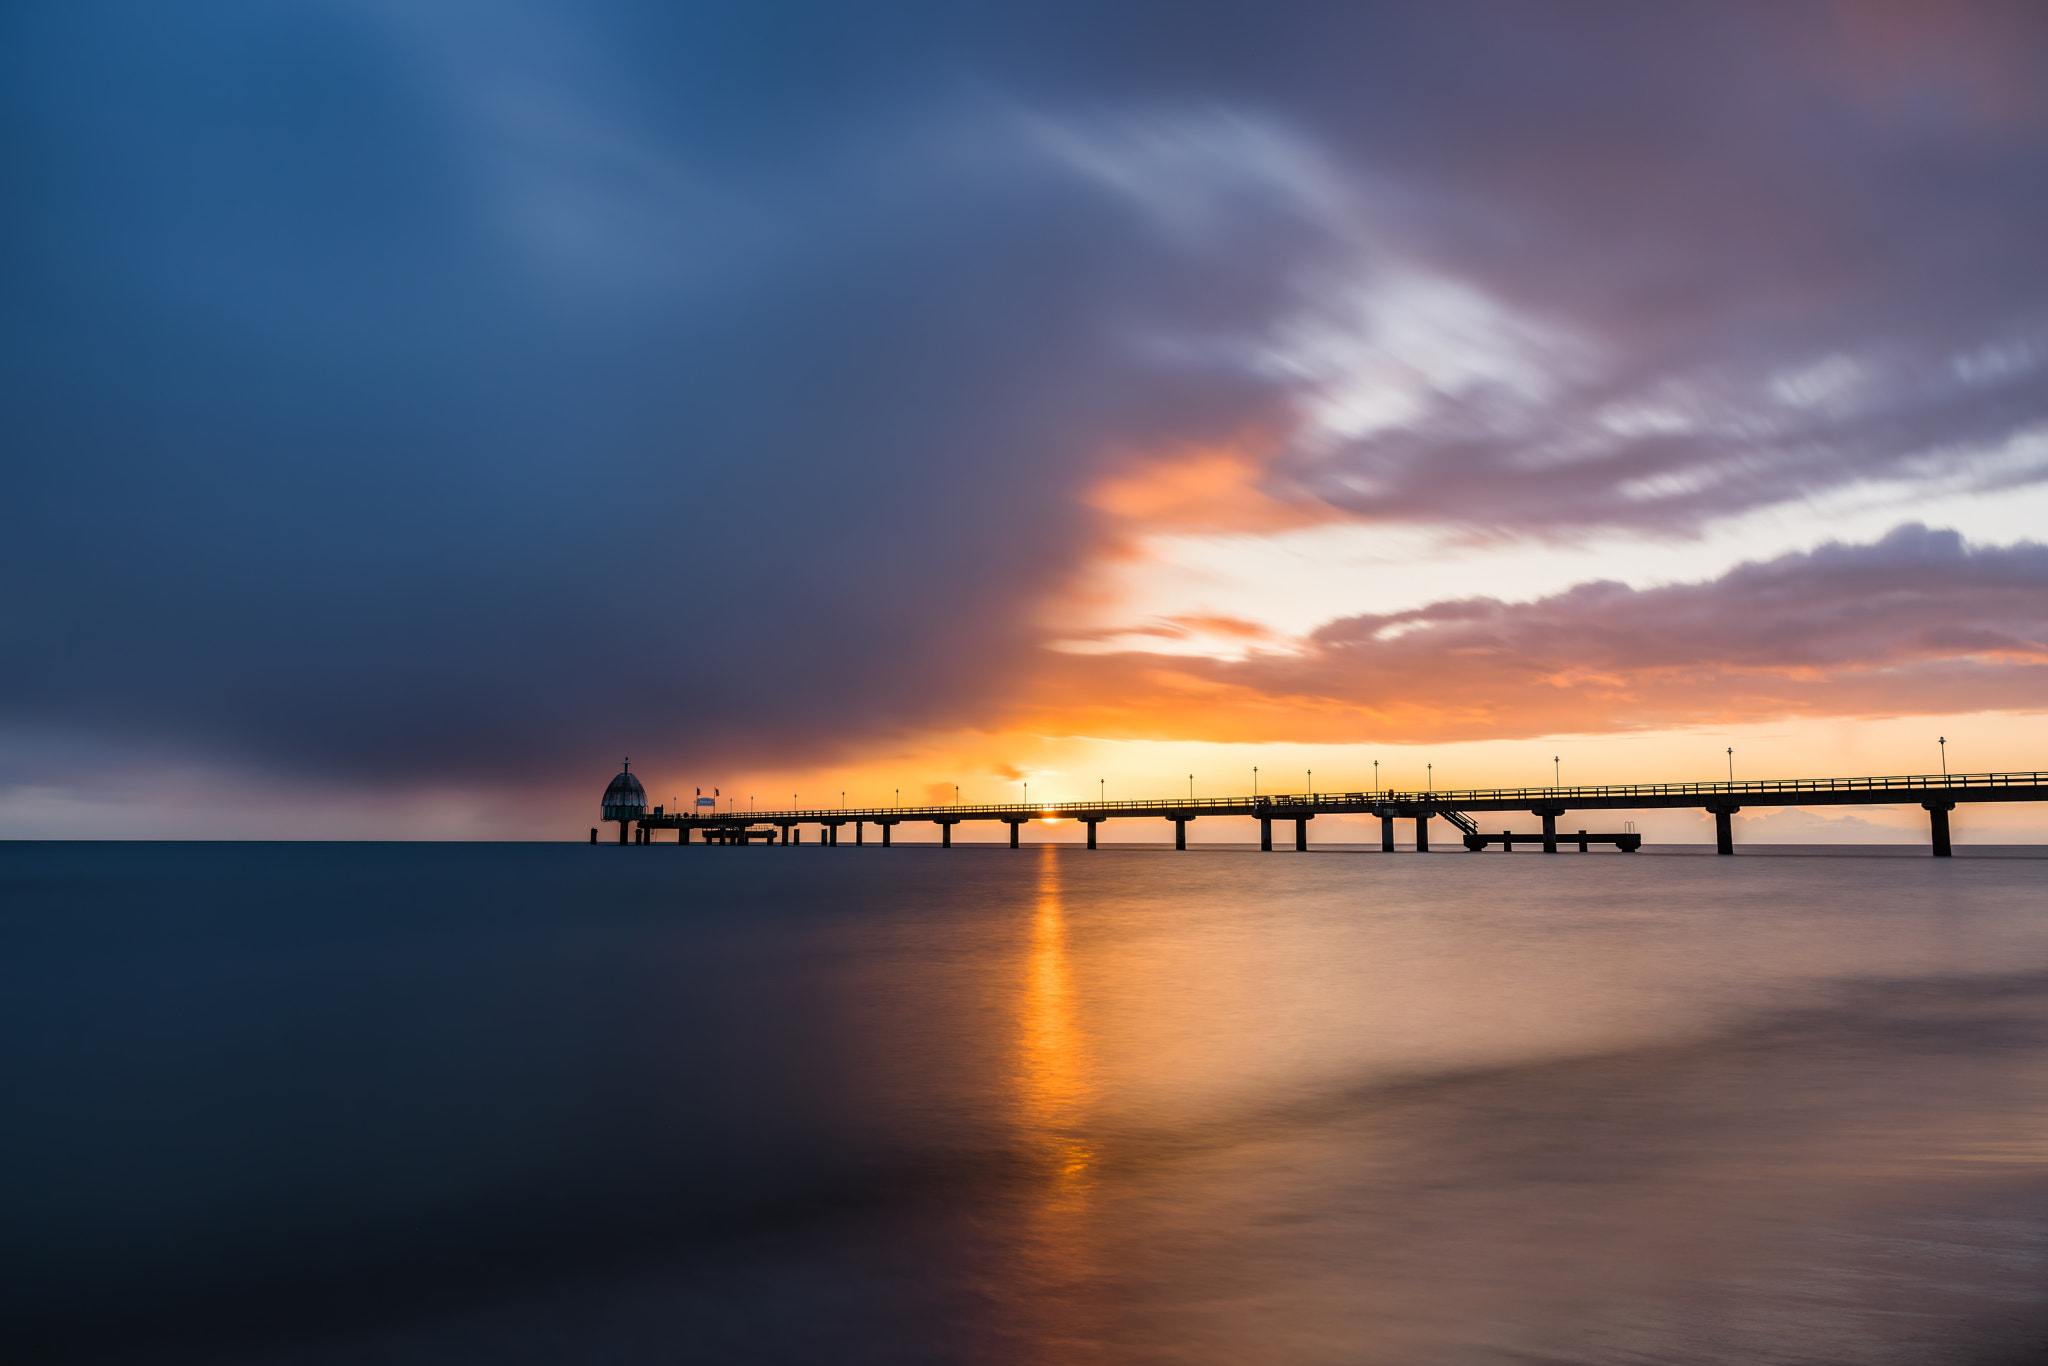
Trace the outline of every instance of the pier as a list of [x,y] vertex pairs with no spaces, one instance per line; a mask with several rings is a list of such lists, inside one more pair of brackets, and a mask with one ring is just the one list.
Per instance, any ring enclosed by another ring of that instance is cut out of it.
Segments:
[[[1173,825],[1175,849],[1187,849],[1187,826],[1202,818],[1245,817],[1259,822],[1261,851],[1273,851],[1276,824],[1296,852],[1310,849],[1309,823],[1318,815],[1366,815],[1380,820],[1380,849],[1394,853],[1400,823],[1412,822],[1414,851],[1429,853],[1431,821],[1446,821],[1467,850],[1512,852],[1517,844],[1551,853],[1605,846],[1631,853],[1642,847],[1640,834],[1561,829],[1558,820],[1572,813],[1697,807],[1715,815],[1717,853],[1734,854],[1732,815],[1746,808],[1917,804],[1928,813],[1930,852],[1939,858],[1952,855],[1948,814],[1962,803],[2048,801],[2048,773],[2025,772],[1726,782],[1287,794],[1198,799],[969,804],[910,807],[796,809],[752,812],[671,812],[647,804],[640,782],[627,766],[604,793],[602,820],[618,824],[618,843],[652,843],[656,832],[673,830],[684,845],[699,837],[706,843],[803,843],[805,827],[816,827],[815,842],[836,847],[849,826],[852,843],[865,844],[872,825],[880,847],[890,847],[898,825],[936,824],[942,847],[951,847],[955,826],[971,822],[1007,823],[1010,848],[1019,847],[1019,828],[1034,821],[1069,820],[1087,825],[1087,848],[1096,849],[1100,824],[1109,820],[1162,820]],[[1536,817],[1537,830],[1481,829],[1478,814],[1507,813]]]

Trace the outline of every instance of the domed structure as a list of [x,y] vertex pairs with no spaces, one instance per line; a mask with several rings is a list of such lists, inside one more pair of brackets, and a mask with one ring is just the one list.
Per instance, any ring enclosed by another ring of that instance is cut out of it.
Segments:
[[631,821],[640,819],[646,814],[647,804],[645,791],[639,779],[630,773],[629,759],[619,775],[613,778],[604,793],[602,800],[602,819],[606,821]]

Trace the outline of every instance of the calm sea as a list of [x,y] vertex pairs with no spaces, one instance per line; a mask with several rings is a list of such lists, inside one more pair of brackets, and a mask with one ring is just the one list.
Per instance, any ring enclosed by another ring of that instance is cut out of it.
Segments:
[[2037,851],[1778,850],[1722,860],[1692,849],[1582,855],[1034,848],[19,843],[0,846],[0,1353],[6,1360],[281,1363],[1305,1363],[2009,1363],[2048,1359],[2048,864]]

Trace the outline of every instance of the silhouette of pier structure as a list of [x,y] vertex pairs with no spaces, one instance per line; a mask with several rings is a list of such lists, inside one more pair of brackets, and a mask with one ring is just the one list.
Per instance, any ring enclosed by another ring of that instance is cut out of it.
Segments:
[[[1261,850],[1274,850],[1274,825],[1293,824],[1293,849],[1309,850],[1309,822],[1319,815],[1364,815],[1380,819],[1382,852],[1396,852],[1397,822],[1413,822],[1413,851],[1430,852],[1430,822],[1445,820],[1469,852],[1532,846],[1548,853],[1602,846],[1633,854],[1643,844],[1640,833],[1559,829],[1559,819],[1576,812],[1686,808],[1703,809],[1715,816],[1718,854],[1734,854],[1732,815],[1746,808],[1917,804],[1929,813],[1932,854],[1951,856],[1949,813],[1961,804],[2048,800],[2048,773],[2026,772],[1730,782],[1500,788],[1414,792],[1333,792],[1229,797],[1030,803],[959,803],[922,807],[821,808],[747,812],[700,810],[672,813],[648,804],[642,784],[627,765],[604,792],[601,820],[618,824],[618,843],[652,844],[656,831],[677,831],[677,842],[802,844],[805,827],[816,827],[816,842],[833,848],[850,825],[853,845],[867,844],[867,827],[876,826],[879,846],[889,847],[900,824],[936,824],[942,847],[950,847],[957,824],[993,821],[1009,825],[1009,846],[1018,848],[1020,827],[1036,821],[1071,820],[1087,826],[1087,848],[1098,848],[1099,825],[1108,820],[1162,819],[1173,824],[1176,849],[1187,849],[1187,826],[1201,818],[1246,817],[1259,822]],[[1539,818],[1539,831],[1482,830],[1479,813],[1521,813]]]

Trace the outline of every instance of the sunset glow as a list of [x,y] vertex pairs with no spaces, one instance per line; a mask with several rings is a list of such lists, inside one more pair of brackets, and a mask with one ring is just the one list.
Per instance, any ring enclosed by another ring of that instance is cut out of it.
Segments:
[[[1995,770],[2048,766],[2048,279],[2042,271],[2040,26],[2015,7],[1697,6],[1650,17],[1345,18],[1335,38],[1298,16],[1260,21],[1229,46],[1273,54],[1212,89],[1206,65],[1055,78],[979,31],[873,67],[844,54],[818,90],[730,102],[669,71],[689,23],[643,47],[603,21],[521,4],[500,29],[388,8],[350,9],[324,90],[360,89],[365,116],[289,150],[244,143],[198,88],[269,90],[264,43],[218,15],[173,41],[55,20],[20,129],[33,165],[88,167],[22,188],[39,226],[16,255],[17,328],[51,371],[20,371],[16,582],[39,584],[16,646],[6,685],[0,832],[566,838],[587,827],[590,778],[630,753],[664,800],[861,792],[885,805],[1044,794],[1150,796],[1300,767],[1354,789],[1422,762],[1498,783],[1568,750],[1585,771],[1676,778],[1730,746],[1773,774],[1918,771],[1943,733]],[[442,95],[400,100],[387,69]],[[972,97],[932,71],[978,71]]]

